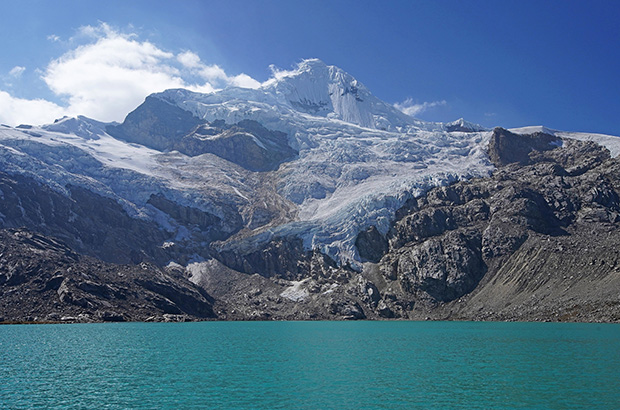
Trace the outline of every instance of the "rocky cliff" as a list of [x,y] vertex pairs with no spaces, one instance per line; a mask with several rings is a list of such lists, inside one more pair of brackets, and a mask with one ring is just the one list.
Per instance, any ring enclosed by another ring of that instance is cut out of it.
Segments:
[[[558,139],[546,134],[519,136],[502,129],[495,129],[489,147],[489,155],[498,168],[492,177],[478,179],[432,190],[425,196],[410,202],[386,238],[390,248],[378,265],[388,289],[397,294],[397,301],[407,300],[415,306],[407,315],[416,318],[491,319],[512,320],[603,320],[616,321],[620,319],[620,270],[618,266],[619,214],[620,164],[603,148],[593,143]],[[401,303],[394,303],[394,311],[406,312]]]

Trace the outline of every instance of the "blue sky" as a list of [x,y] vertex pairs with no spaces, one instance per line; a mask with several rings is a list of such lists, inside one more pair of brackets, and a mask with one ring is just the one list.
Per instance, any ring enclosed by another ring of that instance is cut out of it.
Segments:
[[83,114],[106,121],[119,120],[148,94],[168,86],[185,86],[202,91],[232,85],[253,86],[270,78],[270,64],[286,70],[304,58],[319,58],[352,74],[383,101],[409,106],[419,119],[447,122],[461,117],[484,125],[509,127],[540,125],[566,130],[620,134],[620,1],[361,1],[289,1],[178,1],[0,0],[3,23],[0,27],[0,123],[42,122],[50,116]]

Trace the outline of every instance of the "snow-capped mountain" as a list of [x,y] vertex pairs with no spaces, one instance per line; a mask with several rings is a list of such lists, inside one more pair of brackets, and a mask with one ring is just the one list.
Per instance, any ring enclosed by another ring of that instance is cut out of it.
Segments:
[[373,96],[365,86],[347,73],[335,66],[329,66],[317,59],[312,59],[301,62],[296,70],[279,74],[276,78],[266,83],[261,90],[268,94],[274,95],[280,104],[289,106],[297,111],[311,115],[340,120],[367,128],[386,129],[404,128],[419,123],[391,106]]
[[344,71],[315,60],[305,60],[293,71],[279,72],[259,89],[228,88],[207,95],[179,89],[152,94],[120,123],[104,123],[84,117],[63,118],[45,126],[0,127],[0,294],[0,321],[69,321],[231,319],[322,319],[435,318],[523,320],[620,320],[619,281],[617,273],[620,217],[620,161],[620,137],[559,131],[540,126],[490,130],[462,119],[447,123],[429,123],[412,118],[374,97],[366,87]]
[[[467,122],[462,119],[449,123],[435,123],[417,120],[375,97],[364,85],[349,74],[337,67],[328,65],[317,59],[309,59],[301,62],[295,70],[277,72],[275,77],[265,83],[259,89],[247,89],[232,87],[213,93],[204,94],[191,92],[187,90],[170,90],[152,95],[191,112],[207,121],[224,120],[229,123],[235,123],[244,119],[254,119],[271,129],[276,129],[288,132],[307,126],[313,119],[323,124],[337,124],[341,127],[351,124],[359,127],[404,133],[414,133],[421,130],[428,131],[486,131],[484,127]],[[320,121],[324,119],[337,121]]]
[[[229,88],[205,95],[184,90],[170,90],[152,95],[120,124],[106,124],[83,117],[66,118],[42,127],[0,128],[0,165],[4,173],[26,175],[61,194],[71,196],[69,186],[78,186],[119,203],[131,217],[156,223],[167,236],[158,246],[171,251],[170,260],[177,262],[211,257],[205,250],[251,252],[275,238],[298,238],[306,251],[317,249],[339,262],[359,267],[360,257],[355,244],[358,233],[372,227],[385,236],[397,210],[408,200],[435,186],[489,174],[493,168],[486,154],[490,131],[461,119],[451,123],[430,123],[414,119],[374,97],[362,83],[340,69],[315,59],[303,61],[295,70],[281,72],[259,89]],[[554,131],[554,135],[598,140],[611,146],[614,154],[618,152],[615,137],[568,134]],[[517,132],[530,133],[538,130],[528,129]]]

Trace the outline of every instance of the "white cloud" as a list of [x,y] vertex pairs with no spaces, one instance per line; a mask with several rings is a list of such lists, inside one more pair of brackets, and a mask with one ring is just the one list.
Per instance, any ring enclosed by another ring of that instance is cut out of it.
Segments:
[[406,114],[411,116],[415,116],[420,114],[428,110],[436,107],[448,105],[445,100],[429,102],[418,103],[414,103],[412,98],[408,98],[401,103],[395,103],[394,107]]
[[54,34],[50,34],[52,35],[48,35],[47,38],[50,41],[55,42],[59,42],[61,40],[59,36]]
[[289,70],[282,69],[273,64],[269,65],[269,68],[271,72],[271,78],[266,81],[263,85],[270,85],[276,81],[295,74],[298,73],[300,62],[295,69]]
[[[102,121],[122,121],[127,114],[138,106],[149,94],[171,88],[185,88],[200,92],[210,92],[228,86],[256,88],[261,84],[246,74],[229,76],[220,66],[204,64],[198,55],[189,50],[176,54],[161,49],[149,41],[140,41],[135,33],[121,33],[103,22],[97,26],[82,26],[70,41],[84,43],[50,62],[40,76],[52,92],[63,100],[63,106],[48,101],[18,99],[5,92],[0,91],[2,107],[11,106],[1,114],[0,119],[11,125],[26,123],[41,124],[62,116],[82,114]],[[15,67],[10,74],[20,75],[20,67]],[[47,36],[52,41],[58,41],[57,36]]]
[[[79,38],[82,37],[97,39],[105,37],[118,35],[119,33],[115,30],[108,24],[104,22],[100,22],[99,25],[94,26],[88,25],[79,27],[76,32],[76,35],[70,39],[74,41]],[[136,37],[136,34],[130,33],[132,34],[124,34],[124,36],[129,38]]]
[[66,109],[46,100],[41,99],[31,100],[12,97],[8,92],[0,91],[0,119],[0,123],[7,124],[13,126],[20,124],[33,124],[50,123],[55,119],[61,117],[66,113]]
[[12,77],[17,78],[21,77],[21,76],[26,69],[25,67],[20,66],[16,66],[9,71],[9,75]]
[[269,65],[269,67],[272,74],[272,78],[275,79],[280,79],[290,75],[296,72],[296,70],[285,70],[280,68],[273,64]]
[[229,77],[231,84],[238,87],[245,88],[249,88],[256,89],[260,87],[261,83],[256,80],[248,75],[242,73],[238,75],[233,77]]
[[184,66],[191,69],[194,68],[198,68],[201,66],[201,62],[200,57],[196,54],[190,51],[186,51],[177,55],[177,60]]
[[167,64],[167,60],[172,58],[173,54],[161,50],[149,42],[139,42],[115,32],[108,32],[105,37],[99,38],[96,42],[82,46],[67,53],[49,64],[42,77],[45,82],[54,93],[67,98],[68,110],[104,121],[122,120],[124,116],[142,102],[148,94],[171,88],[180,88],[186,85],[176,68]]
[[242,74],[235,76],[228,76],[224,70],[217,65],[207,65],[203,63],[198,55],[190,51],[186,51],[177,55],[177,60],[193,74],[215,87],[223,87],[230,85],[246,88],[258,88],[262,84],[246,74]]

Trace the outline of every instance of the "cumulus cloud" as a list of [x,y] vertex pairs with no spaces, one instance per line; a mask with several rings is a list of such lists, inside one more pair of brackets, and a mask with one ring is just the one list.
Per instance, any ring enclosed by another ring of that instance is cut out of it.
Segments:
[[194,75],[211,85],[216,87],[230,85],[246,88],[258,88],[262,84],[246,74],[242,74],[235,76],[228,76],[222,68],[215,64],[211,65],[204,64],[196,53],[190,51],[186,51],[177,55],[177,60]]
[[[97,26],[82,26],[70,41],[83,43],[50,62],[42,71],[41,78],[53,93],[62,100],[62,104],[41,100],[28,100],[16,98],[5,92],[0,93],[3,108],[9,106],[0,116],[3,122],[13,125],[26,122],[36,124],[48,122],[63,115],[84,115],[103,121],[120,121],[150,94],[172,88],[185,88],[200,92],[210,92],[228,86],[259,88],[260,83],[246,74],[230,76],[220,67],[214,64],[205,64],[195,52],[184,51],[177,54],[162,49],[148,41],[140,41],[135,33],[121,33],[104,23]],[[18,66],[11,70],[11,75],[17,77],[23,72],[24,68]],[[47,37],[52,41],[57,41],[56,35]]]
[[190,51],[186,51],[177,55],[177,60],[185,67],[191,69],[195,69],[201,67],[201,61],[200,57],[196,54]]
[[406,114],[412,116],[416,116],[428,110],[436,107],[448,105],[445,100],[429,102],[418,103],[414,103],[413,98],[407,98],[406,100],[400,103],[395,103],[394,107]]
[[66,113],[65,108],[59,106],[51,102],[41,99],[30,100],[28,99],[15,98],[6,92],[0,90],[0,107],[3,107],[0,111],[0,123],[14,126],[22,123],[27,124],[51,123],[55,119],[61,117]]
[[12,77],[17,78],[21,77],[21,76],[26,69],[25,67],[20,66],[16,66],[9,71],[9,75]]
[[104,37],[97,38],[97,42],[81,46],[65,54],[49,64],[42,77],[46,84],[55,94],[66,98],[68,112],[79,113],[105,121],[120,120],[130,111],[140,104],[148,94],[171,88],[180,88],[186,85],[177,69],[166,63],[175,55],[161,50],[149,42],[139,42],[117,32],[106,32]]

